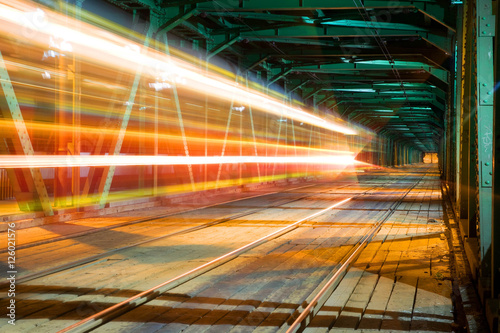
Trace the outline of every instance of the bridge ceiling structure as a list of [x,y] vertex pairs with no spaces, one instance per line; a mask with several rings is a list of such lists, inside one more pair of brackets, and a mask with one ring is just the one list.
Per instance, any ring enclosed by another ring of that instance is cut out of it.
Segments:
[[287,1],[241,0],[215,0],[211,1],[193,0],[106,0],[121,8],[144,16],[154,15],[160,18],[159,28],[205,51],[207,60],[216,55],[237,66],[242,73],[252,73],[282,87],[285,92],[297,95],[306,103],[326,112],[338,112],[343,118],[359,123],[388,138],[405,143],[422,152],[437,152],[444,127],[445,110],[450,106],[450,82],[453,82],[456,14],[450,1],[433,0],[406,1],[338,0],[291,0]]

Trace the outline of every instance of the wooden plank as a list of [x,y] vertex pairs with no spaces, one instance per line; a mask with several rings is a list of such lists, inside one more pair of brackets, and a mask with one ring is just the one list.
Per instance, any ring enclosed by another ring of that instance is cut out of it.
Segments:
[[418,279],[417,277],[408,277],[404,276],[397,279],[393,289],[382,320],[381,330],[401,330],[408,331],[410,328],[412,311],[416,293],[416,286]]
[[419,331],[430,331],[451,332],[454,320],[453,315],[453,305],[450,296],[452,293],[451,281],[441,281],[434,278],[419,278],[417,292],[411,322],[411,329]]

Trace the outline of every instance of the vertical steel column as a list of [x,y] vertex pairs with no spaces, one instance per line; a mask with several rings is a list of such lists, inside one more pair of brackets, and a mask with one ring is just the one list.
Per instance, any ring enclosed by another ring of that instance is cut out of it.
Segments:
[[465,236],[472,237],[476,237],[476,211],[475,203],[476,181],[475,167],[476,163],[475,146],[475,121],[474,117],[476,105],[475,96],[476,92],[475,77],[475,31],[474,26],[475,18],[475,7],[472,1],[465,1],[463,21],[464,33],[465,38],[464,43],[465,53],[464,51],[462,90],[461,109],[461,119],[460,182],[460,194],[459,209],[460,219],[464,225]]
[[[493,133],[494,138],[493,143],[493,148],[492,152],[493,156],[492,181],[493,185],[492,190],[493,194],[492,203],[492,223],[491,256],[491,289],[493,298],[500,298],[500,89],[494,90],[494,96]],[[495,82],[500,81],[500,47],[498,37],[500,34],[500,25],[499,18],[497,15],[495,28],[496,36],[494,54],[494,68]]]
[[[10,119],[13,121],[12,136],[9,140],[6,136],[2,139],[1,146],[5,145],[5,149],[7,153],[12,153],[28,155],[34,155],[34,151],[12,84],[1,52],[0,53],[0,109],[5,119]],[[41,208],[47,216],[54,215],[41,172],[38,168],[29,168],[29,171],[25,169],[21,170],[15,170],[9,169],[8,172],[12,185],[15,190],[14,194],[21,210],[28,210]],[[19,184],[20,179],[23,182],[23,187]]]
[[490,267],[490,259],[492,212],[492,170],[493,120],[493,94],[494,90],[493,57],[493,39],[495,35],[495,17],[492,11],[492,0],[477,0],[477,15],[476,19],[477,25],[476,31],[477,41],[477,89],[478,102],[477,111],[477,132],[478,150],[479,204],[480,255],[482,266],[486,273]]

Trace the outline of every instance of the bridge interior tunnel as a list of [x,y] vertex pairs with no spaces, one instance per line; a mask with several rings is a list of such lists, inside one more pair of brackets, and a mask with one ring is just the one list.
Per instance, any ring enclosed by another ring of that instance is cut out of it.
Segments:
[[159,204],[190,196],[197,198],[274,185],[312,180],[331,180],[345,174],[354,177],[366,171],[406,168],[423,164],[436,164],[440,174],[443,197],[449,202],[464,245],[480,299],[486,309],[497,309],[500,298],[500,191],[497,115],[498,79],[498,0],[427,0],[423,1],[335,0],[215,0],[36,0],[0,0],[0,214],[5,225],[13,221],[22,225],[44,224]]

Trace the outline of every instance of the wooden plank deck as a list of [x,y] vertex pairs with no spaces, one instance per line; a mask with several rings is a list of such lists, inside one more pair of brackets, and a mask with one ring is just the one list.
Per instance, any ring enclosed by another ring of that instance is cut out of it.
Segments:
[[[426,331],[449,332],[453,324],[450,260],[446,228],[443,222],[439,176],[434,172],[423,177],[423,166],[402,168],[393,173],[383,170],[360,175],[358,184],[343,182],[337,184],[306,187],[268,197],[237,201],[192,212],[179,213],[159,220],[125,226],[20,250],[19,264],[29,273],[155,236],[280,202],[309,195],[305,198],[277,207],[262,210],[209,228],[148,243],[117,252],[90,263],[19,285],[17,331],[54,331],[65,327],[83,318],[291,223],[349,197],[354,198],[347,203],[312,219],[293,231],[249,251],[242,256],[173,289],[154,300],[96,329],[100,332],[275,332],[294,312],[301,309],[314,291],[375,222],[385,216],[389,207],[417,182],[365,249],[305,332],[382,331]],[[112,216],[81,222],[60,234],[68,235],[82,228],[110,226]],[[23,235],[36,242],[54,237],[52,230],[26,229]],[[132,217],[120,214],[115,221],[127,221]],[[5,299],[0,301],[2,308],[6,303]]]

